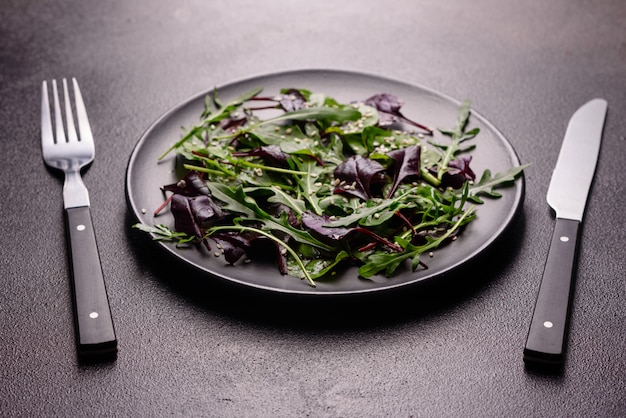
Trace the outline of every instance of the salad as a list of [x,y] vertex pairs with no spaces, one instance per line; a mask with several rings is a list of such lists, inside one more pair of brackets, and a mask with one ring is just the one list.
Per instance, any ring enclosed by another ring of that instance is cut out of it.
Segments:
[[[401,264],[410,263],[413,271],[428,268],[427,259],[441,246],[452,245],[467,224],[475,220],[483,198],[499,198],[498,188],[512,184],[526,166],[518,166],[494,175],[487,169],[478,178],[470,166],[479,128],[470,128],[471,109],[468,102],[463,103],[451,127],[435,129],[402,114],[403,101],[395,95],[383,93],[352,103],[342,103],[323,93],[293,88],[282,89],[277,96],[263,96],[263,88],[256,88],[226,103],[221,102],[217,89],[207,96],[199,123],[187,129],[160,158],[175,151],[185,172],[176,183],[163,185],[164,203],[154,211],[154,225],[138,223],[134,227],[151,234],[154,240],[175,242],[180,247],[204,246],[217,257],[222,257],[230,264],[272,259],[281,273],[305,280],[313,287],[319,280],[330,280],[341,269],[357,265],[359,277],[366,279],[379,274],[392,276]],[[158,215],[169,210],[174,218],[174,225],[159,224]]]

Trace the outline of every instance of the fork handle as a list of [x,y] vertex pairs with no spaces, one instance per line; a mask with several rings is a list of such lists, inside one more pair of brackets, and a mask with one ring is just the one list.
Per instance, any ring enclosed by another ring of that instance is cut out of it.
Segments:
[[74,314],[78,349],[78,353],[81,358],[95,358],[114,357],[117,352],[117,343],[99,255],[89,206],[66,208],[67,231],[69,238],[70,254],[72,269],[72,280],[74,303]]

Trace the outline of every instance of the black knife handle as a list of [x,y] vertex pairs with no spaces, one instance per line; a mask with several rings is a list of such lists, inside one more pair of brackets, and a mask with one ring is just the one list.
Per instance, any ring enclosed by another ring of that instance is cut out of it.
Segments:
[[74,303],[74,315],[79,356],[85,358],[108,357],[115,356],[117,349],[117,343],[97,245],[89,207],[66,208],[67,231],[69,236],[70,255],[72,270],[72,279]]
[[564,360],[567,330],[569,319],[571,299],[573,292],[573,276],[577,249],[578,233],[580,221],[557,218],[555,227],[533,315],[530,326],[524,351],[524,360],[527,365],[541,365],[560,366]]

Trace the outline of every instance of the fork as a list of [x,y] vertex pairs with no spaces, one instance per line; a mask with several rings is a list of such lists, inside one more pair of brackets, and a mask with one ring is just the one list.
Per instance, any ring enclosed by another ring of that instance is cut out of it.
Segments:
[[92,162],[95,156],[94,141],[83,100],[77,81],[72,78],[79,135],[76,131],[70,98],[66,78],[62,82],[66,118],[67,138],[65,133],[56,80],[52,80],[54,111],[54,133],[51,115],[47,82],[43,80],[42,89],[42,129],[41,133],[43,158],[47,166],[64,172],[63,197],[72,273],[73,302],[78,354],[82,358],[92,358],[115,356],[117,352],[117,343],[90,211],[90,204],[88,192],[82,180],[81,170]]

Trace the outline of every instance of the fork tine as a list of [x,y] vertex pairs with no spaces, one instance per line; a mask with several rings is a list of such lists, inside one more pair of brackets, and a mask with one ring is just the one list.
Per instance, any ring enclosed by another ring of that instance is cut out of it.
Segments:
[[66,123],[68,138],[68,142],[73,142],[78,141],[78,139],[74,123],[73,114],[69,95],[67,83],[65,77],[62,81],[63,85],[64,99],[65,103]]
[[80,89],[77,82],[76,78],[72,78],[74,89],[74,95],[75,95],[77,119],[80,133],[80,139],[81,141],[93,143],[93,137],[85,106]]
[[51,116],[47,82],[43,80],[42,87],[42,106],[41,110],[42,114],[42,123],[41,132],[42,142],[42,146],[54,144],[54,138],[52,126]]
[[56,139],[57,144],[61,142],[67,142],[63,126],[61,111],[56,80],[53,79],[52,82],[53,91],[54,111],[55,117]]

